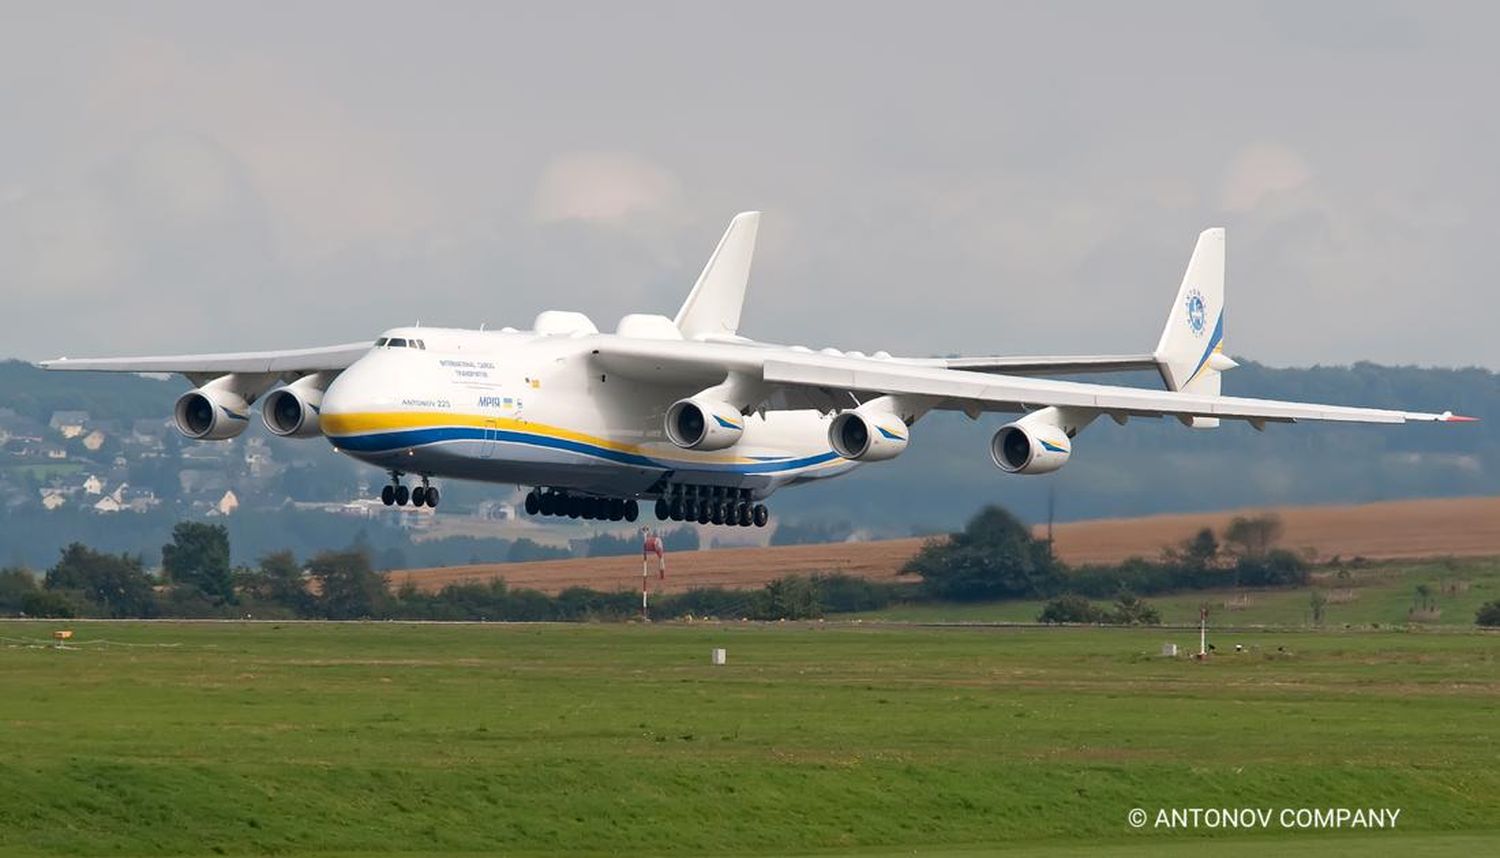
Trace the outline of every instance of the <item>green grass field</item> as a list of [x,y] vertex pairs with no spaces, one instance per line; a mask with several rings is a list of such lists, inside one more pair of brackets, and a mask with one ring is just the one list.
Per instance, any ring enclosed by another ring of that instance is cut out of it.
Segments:
[[[1188,646],[1196,635],[1162,630],[929,628],[845,625],[515,625],[78,623],[69,649],[41,644],[58,624],[0,622],[0,853],[57,855],[581,853],[970,855],[1002,850],[1051,855],[1199,855],[1210,839],[1216,853],[1479,855],[1500,845],[1500,636],[1475,632],[1251,632],[1235,636],[1252,650],[1200,662],[1155,656],[1164,640]],[[1128,810],[1191,807],[1384,807],[1402,810],[1396,831],[1166,831],[1128,827]],[[728,647],[728,666],[709,665],[713,646]]]
[[[1160,613],[1164,624],[1197,624],[1200,604],[1210,604],[1212,622],[1219,625],[1297,627],[1313,625],[1310,597],[1314,589],[1330,596],[1323,624],[1325,628],[1415,625],[1473,627],[1479,606],[1500,597],[1500,558],[1477,559],[1386,562],[1349,570],[1343,576],[1323,568],[1315,569],[1311,587],[1185,592],[1145,597]],[[926,603],[896,606],[885,610],[841,617],[919,622],[1035,622],[1044,602],[1040,599],[970,604]],[[1408,613],[1416,600],[1416,587],[1421,584],[1429,586],[1438,614],[1423,616],[1414,622]],[[1103,606],[1108,599],[1095,599]]]

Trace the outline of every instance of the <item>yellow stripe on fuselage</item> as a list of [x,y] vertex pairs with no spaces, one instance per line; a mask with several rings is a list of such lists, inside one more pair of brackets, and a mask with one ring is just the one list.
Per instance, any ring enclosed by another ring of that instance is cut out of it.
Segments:
[[[325,434],[334,437],[452,426],[460,426],[520,432],[578,442],[612,450],[646,456],[660,455],[660,449],[622,442],[559,427],[506,417],[443,412],[412,412],[324,413],[320,421]],[[754,464],[762,460],[737,456],[696,453],[694,461],[718,464]]]

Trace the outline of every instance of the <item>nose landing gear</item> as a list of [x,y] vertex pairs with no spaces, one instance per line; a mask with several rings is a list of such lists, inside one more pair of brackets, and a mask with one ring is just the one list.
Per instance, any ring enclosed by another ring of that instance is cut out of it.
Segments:
[[437,508],[440,498],[438,489],[430,485],[428,476],[421,476],[421,485],[410,489],[399,481],[404,472],[391,471],[391,483],[382,488],[380,498],[385,506],[406,506],[408,502],[417,507],[426,506],[430,508]]

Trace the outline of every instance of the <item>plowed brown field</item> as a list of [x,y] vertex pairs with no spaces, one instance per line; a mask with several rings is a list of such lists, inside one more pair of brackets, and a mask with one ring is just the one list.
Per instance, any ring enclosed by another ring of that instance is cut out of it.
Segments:
[[[1205,526],[1221,531],[1233,515],[1265,511],[1278,513],[1286,526],[1282,544],[1292,548],[1314,548],[1323,556],[1339,555],[1386,559],[1454,555],[1471,556],[1500,555],[1500,498],[1461,498],[1374,503],[1355,506],[1312,506],[1085,521],[1058,525],[1055,530],[1056,552],[1068,563],[1112,562],[1134,555],[1155,557],[1163,546],[1180,541]],[[886,541],[687,552],[669,555],[667,581],[658,583],[652,566],[652,590],[664,586],[676,592],[691,587],[752,588],[784,575],[834,572],[875,579],[895,580],[903,563],[922,545],[921,538]],[[394,587],[410,581],[423,590],[436,590],[450,583],[504,578],[510,586],[554,593],[575,585],[607,590],[639,588],[641,572],[639,555],[509,564],[488,564],[392,572],[390,579]]]

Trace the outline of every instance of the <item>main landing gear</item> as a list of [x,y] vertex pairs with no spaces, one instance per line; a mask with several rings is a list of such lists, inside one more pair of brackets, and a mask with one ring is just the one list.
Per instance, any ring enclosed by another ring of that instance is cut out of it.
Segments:
[[428,476],[421,476],[421,485],[409,489],[399,481],[403,472],[391,471],[391,483],[382,488],[380,496],[382,503],[387,506],[406,506],[409,502],[416,507],[426,506],[430,508],[436,508],[441,500],[438,489],[430,485]]
[[750,502],[748,492],[732,489],[725,490],[699,486],[695,492],[692,487],[686,487],[655,501],[655,513],[658,520],[684,521],[720,525],[765,527],[769,520],[769,509],[763,504]]
[[575,519],[621,521],[635,522],[639,516],[639,506],[636,500],[572,494],[555,490],[534,490],[525,497],[525,510],[529,515],[564,516]]

